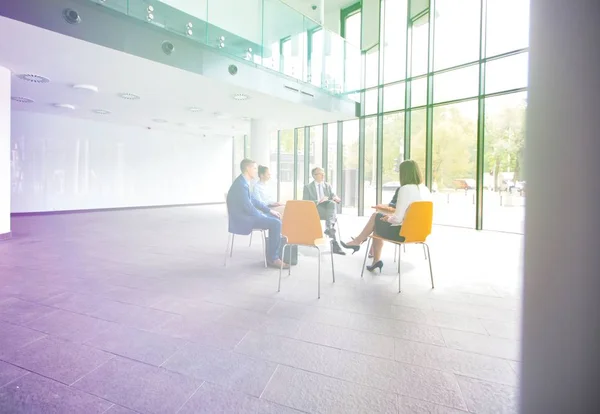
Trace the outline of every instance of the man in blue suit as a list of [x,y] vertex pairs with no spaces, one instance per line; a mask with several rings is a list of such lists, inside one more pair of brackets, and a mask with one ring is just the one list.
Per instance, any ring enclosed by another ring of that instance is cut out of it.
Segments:
[[[281,217],[279,213],[271,209],[265,204],[255,198],[250,190],[250,183],[257,178],[257,163],[249,159],[243,159],[240,165],[241,174],[233,183],[228,192],[227,197],[227,205],[229,217],[229,231],[234,234],[247,235],[251,233],[253,229],[264,229],[269,231],[267,251],[267,259],[269,266],[273,267],[280,268],[282,264],[282,260],[279,256],[279,250],[281,239]],[[283,268],[288,268],[289,264],[283,263]]]

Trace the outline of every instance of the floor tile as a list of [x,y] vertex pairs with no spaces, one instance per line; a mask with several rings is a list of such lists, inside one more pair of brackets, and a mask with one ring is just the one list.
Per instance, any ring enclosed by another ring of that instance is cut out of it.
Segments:
[[33,374],[28,374],[0,389],[0,413],[53,414],[78,413],[95,414],[102,414],[113,405],[110,402],[77,390],[55,381]]
[[400,397],[399,406],[399,414],[466,414],[466,411],[459,410],[411,398],[407,397]]
[[285,406],[312,413],[326,413],[355,414],[374,413],[396,414],[398,409],[396,395],[317,374],[283,366],[279,366],[268,386],[263,394],[262,398]]
[[204,321],[198,321],[196,317],[182,316],[177,316],[166,323],[154,329],[155,332],[165,335],[193,342],[198,344],[225,349],[233,349],[244,337],[248,333],[247,329]]
[[276,368],[276,364],[252,358],[229,351],[208,348],[192,344],[182,348],[163,365],[163,368],[192,377],[211,382],[233,390],[256,396],[260,396]]
[[20,348],[30,343],[45,337],[45,334],[31,329],[6,323],[0,321],[0,331],[3,335],[0,335],[0,357]]
[[69,385],[100,366],[107,361],[113,358],[111,354],[86,346],[48,337],[46,337],[16,350],[3,356],[6,361],[23,368],[41,375],[63,383]]
[[121,406],[115,404],[105,413],[103,414],[137,414],[137,412]]
[[516,385],[517,381],[516,375],[506,360],[491,357],[453,349],[397,339],[396,340],[395,352],[396,354],[396,360],[400,362],[466,375],[473,377],[509,385]]
[[8,298],[0,303],[0,320],[16,324],[23,324],[39,318],[52,312],[52,308],[35,303],[26,301],[16,298]]
[[154,333],[137,330],[137,329],[119,325],[116,325],[92,338],[85,343],[96,348],[152,365],[159,366],[164,362],[186,343],[182,340]]
[[518,413],[518,389],[513,387],[487,382],[466,377],[458,376],[458,380],[470,412],[478,414],[514,414]]
[[15,380],[28,373],[28,371],[0,360],[0,388],[9,383]]
[[482,322],[487,332],[490,336],[509,339],[514,340],[520,340],[521,336],[521,326],[517,323],[483,320]]
[[31,322],[27,323],[27,327],[58,337],[75,342],[82,343],[114,326],[114,323],[84,315],[58,309],[49,314]]
[[450,330],[442,330],[446,344],[448,347],[469,352],[501,358],[512,360],[520,360],[520,343],[516,341],[508,339],[493,337],[486,335],[474,334],[465,332]]
[[236,352],[260,359],[290,366],[310,371],[326,374],[331,373],[339,357],[339,350],[334,348],[319,345],[287,338],[250,332],[235,349]]
[[157,414],[175,412],[189,399],[202,383],[201,381],[159,368],[116,357],[103,365],[74,384],[75,388],[114,402],[126,408],[144,413]]

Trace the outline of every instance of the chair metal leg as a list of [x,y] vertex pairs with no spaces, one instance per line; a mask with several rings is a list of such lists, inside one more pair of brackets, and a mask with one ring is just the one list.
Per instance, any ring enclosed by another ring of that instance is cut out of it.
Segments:
[[396,244],[394,244],[394,263],[398,262],[397,261],[398,251],[398,245]]
[[316,249],[318,250],[318,299],[320,299],[321,277],[321,251],[319,247],[317,245]]
[[268,267],[267,258],[267,253],[266,238],[265,231],[261,231],[261,235],[263,249],[264,263],[266,269]]
[[406,253],[406,244],[403,244],[403,252]]
[[234,245],[235,234],[232,234],[230,250],[230,257],[232,257]]
[[427,250],[425,246],[427,245],[423,244],[423,248],[425,259],[426,260],[428,259],[428,255]]
[[227,265],[227,259],[229,255],[230,245],[232,234],[233,233],[228,233],[228,238],[226,247],[225,252],[224,266],[226,267]]
[[333,245],[333,241],[330,241],[331,245],[330,252],[332,269],[332,273],[333,283],[335,283],[335,273],[334,262]]
[[368,240],[363,263],[361,271],[361,278],[363,278],[365,268],[369,250],[370,250],[371,243],[371,239],[369,236]]
[[[280,292],[281,284],[282,273],[283,267],[283,260],[281,260],[279,275],[278,290],[278,292]],[[285,258],[285,251],[286,247],[289,247],[285,244],[284,243],[282,250],[282,254]]]
[[253,230],[250,234],[249,242],[249,246],[250,248],[252,244],[252,240],[254,231]]
[[423,245],[427,252],[426,254],[428,258],[429,262],[430,274],[432,289],[434,289],[434,282],[432,268],[430,253],[429,246],[425,243],[423,243]]
[[[399,289],[398,292],[401,293],[401,253],[399,248],[398,263],[398,280],[399,278],[398,285]],[[405,247],[405,245],[402,246]]]

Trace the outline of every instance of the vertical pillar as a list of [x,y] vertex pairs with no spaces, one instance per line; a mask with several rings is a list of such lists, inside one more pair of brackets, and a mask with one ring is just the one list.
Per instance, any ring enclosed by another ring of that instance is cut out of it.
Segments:
[[7,69],[0,66],[0,240],[8,239],[11,235],[11,149],[11,72]]
[[270,138],[271,133],[276,131],[265,121],[252,119],[251,123],[250,144],[250,152],[249,156],[260,165],[270,166],[270,143],[271,139]]
[[521,414],[580,414],[597,412],[600,402],[600,371],[598,363],[598,345],[600,341],[600,257],[597,246],[600,223],[598,214],[600,165],[597,158],[600,151],[598,105],[600,50],[598,43],[600,32],[597,17],[600,13],[600,4],[595,0],[531,0],[530,68],[526,152],[527,190],[524,267],[523,362],[522,369]]

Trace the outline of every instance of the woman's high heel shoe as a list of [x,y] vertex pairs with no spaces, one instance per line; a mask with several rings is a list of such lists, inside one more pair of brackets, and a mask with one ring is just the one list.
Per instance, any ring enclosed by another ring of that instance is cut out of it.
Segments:
[[349,245],[342,241],[340,241],[340,243],[344,248],[352,250],[352,254],[353,254],[360,250],[360,246],[350,245]]
[[375,263],[369,266],[366,266],[367,270],[368,270],[372,272],[376,269],[379,269],[380,274],[381,273],[383,265],[383,262],[380,260]]

